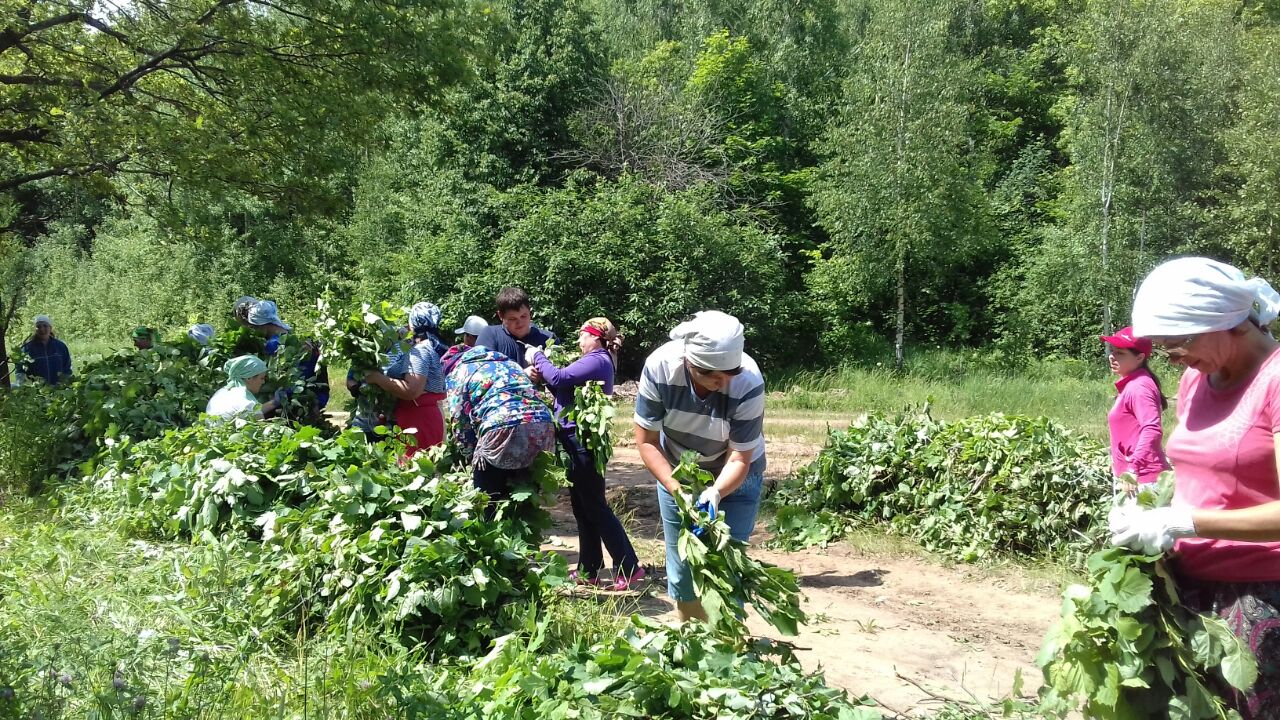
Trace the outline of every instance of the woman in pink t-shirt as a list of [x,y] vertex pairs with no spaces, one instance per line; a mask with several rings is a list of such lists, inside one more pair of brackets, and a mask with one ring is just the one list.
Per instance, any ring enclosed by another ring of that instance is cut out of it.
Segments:
[[1167,404],[1158,379],[1149,369],[1148,362],[1153,347],[1150,339],[1135,337],[1131,327],[1127,327],[1112,335],[1099,338],[1109,346],[1110,370],[1121,378],[1116,381],[1117,399],[1108,415],[1113,473],[1117,478],[1125,473],[1132,473],[1140,483],[1155,482],[1160,472],[1169,469],[1162,447],[1163,430],[1161,415]]
[[1112,542],[1151,553],[1173,550],[1182,601],[1199,612],[1219,614],[1252,649],[1259,660],[1259,678],[1252,690],[1232,698],[1236,708],[1245,719],[1280,717],[1280,473],[1277,469],[1277,435],[1280,431],[1280,345],[1266,328],[1280,313],[1280,296],[1264,280],[1248,280],[1234,267],[1203,258],[1180,258],[1157,267],[1144,281],[1134,301],[1134,332],[1148,338],[1176,364],[1186,366],[1177,395],[1177,423],[1165,448],[1175,473],[1175,497],[1171,507],[1147,511],[1130,508],[1111,514]]

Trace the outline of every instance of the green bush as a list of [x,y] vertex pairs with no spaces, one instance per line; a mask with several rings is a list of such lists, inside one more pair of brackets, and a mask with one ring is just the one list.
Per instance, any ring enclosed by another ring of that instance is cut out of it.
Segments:
[[562,478],[541,465],[533,488],[514,488],[513,501],[486,518],[487,496],[473,488],[467,475],[441,475],[431,461],[419,455],[416,464],[400,465],[403,448],[394,443],[368,443],[360,432],[347,432],[325,440],[317,428],[294,429],[280,424],[236,421],[197,425],[149,442],[117,445],[93,479],[96,489],[115,502],[110,514],[131,531],[147,537],[186,538],[217,544],[239,560],[243,582],[255,589],[251,596],[255,614],[276,629],[290,631],[313,616],[336,630],[379,628],[414,645],[473,654],[484,650],[492,639],[515,628],[529,604],[539,602],[545,585],[554,585],[568,572],[560,555],[542,555],[531,541],[531,515],[548,515],[540,506],[544,495],[557,489]]
[[567,335],[592,316],[606,315],[619,325],[627,339],[620,361],[626,372],[635,372],[647,353],[666,340],[669,330],[697,310],[715,308],[738,316],[748,330],[748,351],[764,362],[783,358],[805,341],[794,326],[805,314],[801,301],[787,292],[778,237],[761,229],[747,213],[718,208],[706,192],[695,190],[673,193],[628,176],[611,183],[582,174],[560,191],[531,188],[508,195],[510,222],[495,250],[493,260],[471,305],[487,308],[502,284],[521,285],[536,300],[536,320]]
[[58,451],[58,428],[43,420],[47,416],[50,393],[47,387],[33,385],[15,388],[10,392],[0,391],[0,497],[7,493],[20,492],[31,494],[39,491],[56,470]]
[[790,477],[769,501],[779,510],[773,522],[781,543],[794,547],[830,542],[858,524],[886,523],[896,532],[919,540],[926,548],[966,562],[1001,554],[1038,558],[1065,558],[1078,564],[1098,545],[1112,491],[1109,462],[1104,448],[1046,418],[1033,418],[996,414],[947,422],[934,420],[926,409],[896,416],[872,415],[854,422],[847,430],[831,430],[827,445],[816,460]]

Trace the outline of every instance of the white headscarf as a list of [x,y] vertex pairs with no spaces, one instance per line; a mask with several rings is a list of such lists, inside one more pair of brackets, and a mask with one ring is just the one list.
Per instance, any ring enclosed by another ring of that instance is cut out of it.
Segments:
[[1157,267],[1145,278],[1136,295],[1133,310],[1133,333],[1141,337],[1184,336],[1230,329],[1251,318],[1264,328],[1280,315],[1280,296],[1265,280],[1258,278],[1247,279],[1240,270],[1230,265],[1203,257],[1185,257],[1166,262]]
[[735,317],[719,311],[710,310],[696,313],[694,319],[681,324],[671,331],[670,339],[684,341],[685,358],[695,365],[705,369],[727,371],[740,367],[744,343],[744,327]]

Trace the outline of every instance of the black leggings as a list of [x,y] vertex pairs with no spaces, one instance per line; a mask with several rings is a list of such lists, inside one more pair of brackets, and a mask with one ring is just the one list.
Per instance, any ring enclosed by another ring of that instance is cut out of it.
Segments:
[[602,545],[607,549],[615,564],[615,569],[627,575],[633,574],[639,566],[638,558],[621,523],[608,504],[605,495],[605,478],[597,471],[592,454],[580,444],[575,430],[561,428],[556,434],[569,459],[568,475],[572,508],[578,527],[580,546],[579,573],[593,578],[604,565]]

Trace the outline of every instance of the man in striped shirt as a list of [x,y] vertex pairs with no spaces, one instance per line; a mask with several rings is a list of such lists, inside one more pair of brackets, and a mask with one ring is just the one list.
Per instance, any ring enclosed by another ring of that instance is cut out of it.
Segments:
[[706,613],[694,592],[687,564],[678,557],[677,540],[684,520],[672,496],[684,491],[671,475],[686,449],[697,453],[699,466],[715,475],[716,481],[697,499],[723,514],[735,540],[748,541],[755,522],[766,463],[763,433],[764,381],[756,362],[743,352],[743,328],[736,318],[718,311],[703,311],[670,332],[671,340],[648,356],[640,382],[634,417],[637,447],[647,469],[655,476],[665,538],[668,588],[682,620],[706,618]]

